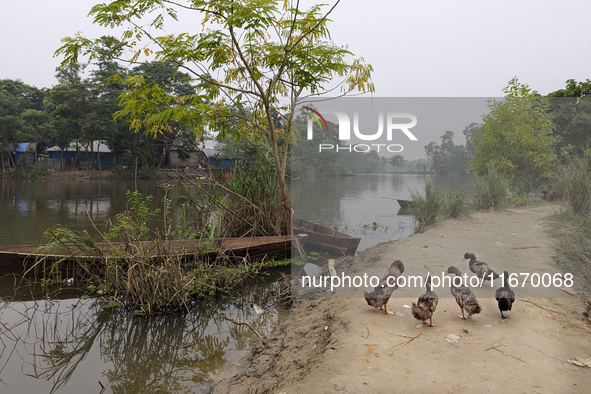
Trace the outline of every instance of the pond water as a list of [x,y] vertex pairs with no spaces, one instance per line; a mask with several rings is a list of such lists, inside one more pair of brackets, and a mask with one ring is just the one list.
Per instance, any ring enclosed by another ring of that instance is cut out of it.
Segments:
[[[249,346],[258,339],[247,327],[234,325],[224,320],[217,311],[224,311],[231,317],[249,322],[263,335],[269,332],[285,311],[275,308],[269,300],[280,271],[273,271],[269,276],[258,278],[240,294],[225,298],[214,298],[194,302],[187,314],[158,316],[150,319],[135,318],[124,311],[104,309],[96,299],[81,300],[79,291],[71,289],[50,300],[44,299],[38,288],[24,287],[15,295],[15,279],[11,277],[1,278],[0,284],[0,393],[31,392],[116,392],[166,392],[177,393],[206,391],[210,385],[231,372],[230,365],[245,355]],[[295,216],[333,227],[361,238],[360,250],[388,240],[406,237],[412,233],[414,224],[410,216],[399,216],[396,198],[409,199],[411,188],[421,188],[427,178],[422,175],[387,174],[337,178],[317,178],[300,180],[292,183],[292,198]],[[108,220],[126,209],[125,191],[135,187],[134,182],[112,181],[94,181],[9,182],[1,181],[0,186],[0,245],[35,244],[44,242],[42,233],[49,227],[59,224],[96,234],[95,227],[103,231]],[[144,195],[152,195],[159,201],[165,193],[154,180],[137,183],[137,189]],[[454,186],[465,182],[466,178],[434,178],[435,183]],[[265,313],[257,313],[255,306],[263,308]]]
[[400,207],[396,199],[411,200],[411,190],[422,191],[427,179],[431,179],[433,183],[445,189],[450,189],[467,183],[471,178],[470,176],[436,176],[413,174],[374,174],[349,177],[308,178],[292,182],[291,188],[292,206],[296,217],[320,224],[360,238],[359,251],[383,242],[405,238],[414,232],[415,223],[412,217],[399,211]]

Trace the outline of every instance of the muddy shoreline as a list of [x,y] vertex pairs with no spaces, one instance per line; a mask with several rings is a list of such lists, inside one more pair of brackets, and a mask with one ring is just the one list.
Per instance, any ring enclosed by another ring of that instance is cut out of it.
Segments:
[[[473,289],[483,308],[483,313],[467,320],[458,319],[459,308],[447,289],[439,289],[440,302],[434,316],[435,327],[421,326],[406,307],[421,294],[412,295],[412,290],[393,296],[388,305],[397,314],[392,317],[368,306],[362,297],[298,300],[287,318],[280,322],[267,339],[267,345],[259,343],[235,369],[235,374],[220,381],[212,389],[213,393],[334,392],[496,392],[502,389],[509,392],[556,393],[585,392],[591,381],[590,370],[568,364],[567,359],[572,357],[591,358],[591,332],[587,300],[563,295],[559,289],[548,298],[526,298],[516,289],[517,300],[508,320],[502,320],[491,289]],[[472,251],[482,260],[495,263],[497,269],[516,269],[526,263],[558,271],[553,262],[554,244],[548,232],[548,216],[559,209],[558,205],[547,205],[512,209],[500,212],[474,214],[471,218],[446,221],[403,240],[384,243],[368,249],[358,256],[337,261],[337,270],[353,274],[361,266],[381,275],[393,259],[400,259],[407,264],[409,272],[422,273],[425,267],[435,271],[453,264],[466,271],[468,267],[460,264],[464,252]],[[449,335],[459,336],[458,342],[452,344],[445,339]]]

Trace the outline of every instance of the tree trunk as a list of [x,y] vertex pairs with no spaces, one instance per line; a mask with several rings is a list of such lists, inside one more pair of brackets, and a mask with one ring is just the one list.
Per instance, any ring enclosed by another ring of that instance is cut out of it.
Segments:
[[112,158],[113,172],[116,173],[117,171],[117,167],[116,154],[115,149],[112,149]]
[[281,229],[285,228],[285,233],[290,236],[291,232],[291,204],[289,195],[287,191],[285,180],[285,171],[280,160],[275,129],[271,115],[270,109],[267,105],[267,118],[269,123],[270,137],[273,157],[278,183],[281,203],[283,210],[281,217],[282,221],[277,227]]

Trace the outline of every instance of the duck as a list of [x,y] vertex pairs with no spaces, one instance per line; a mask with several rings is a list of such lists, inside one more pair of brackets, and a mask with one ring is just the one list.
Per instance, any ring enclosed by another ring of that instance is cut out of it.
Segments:
[[368,305],[379,308],[387,314],[393,315],[395,313],[388,310],[387,305],[386,305],[390,298],[394,290],[398,289],[397,279],[404,271],[404,264],[399,260],[395,260],[390,266],[386,274],[372,292],[368,293],[364,291],[365,300],[367,301]]
[[491,269],[487,263],[477,261],[474,253],[467,252],[464,256],[463,262],[468,259],[470,259],[469,264],[470,271],[474,273],[481,279],[479,287],[481,287],[485,280],[491,280],[491,273],[493,279],[499,278],[499,275]]
[[501,311],[501,315],[503,319],[509,319],[510,317],[503,314],[504,311],[510,311],[515,300],[515,294],[508,283],[509,273],[505,270],[502,275],[502,280],[503,286],[496,290],[495,297],[498,303],[499,310]]
[[426,281],[426,293],[420,296],[416,304],[413,302],[411,305],[411,310],[414,317],[419,320],[426,324],[426,320],[429,319],[428,327],[434,327],[435,325],[432,321],[432,316],[436,309],[438,302],[438,297],[432,289],[431,281],[431,277],[432,276],[428,275]]
[[[450,288],[452,294],[455,298],[457,303],[460,307],[462,312],[462,316],[458,315],[459,318],[466,319],[465,312],[469,315],[467,316],[470,317],[474,314],[479,314],[482,310],[481,306],[475,296],[468,287],[463,285],[457,286],[454,285],[452,279]],[[452,274],[461,277],[461,273],[459,269],[454,266],[450,266],[445,273],[445,275]]]

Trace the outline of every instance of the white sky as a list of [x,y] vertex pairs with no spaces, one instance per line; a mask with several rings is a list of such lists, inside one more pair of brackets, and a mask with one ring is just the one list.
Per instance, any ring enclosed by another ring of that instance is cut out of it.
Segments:
[[[549,1],[545,0],[445,1],[412,1],[374,0],[365,2],[343,0],[332,15],[331,33],[336,44],[348,44],[350,50],[374,66],[373,80],[376,86],[376,96],[415,97],[501,96],[503,88],[514,75],[543,94],[562,88],[567,79],[585,80],[591,77],[591,22],[591,2],[587,0]],[[113,32],[93,25],[87,15],[95,0],[2,0],[0,18],[0,79],[19,79],[28,84],[40,87],[50,87],[56,83],[54,76],[59,59],[52,57],[63,36],[72,36],[79,31],[92,38]],[[187,21],[186,26],[200,27],[197,21]],[[305,7],[316,2],[301,0]]]

